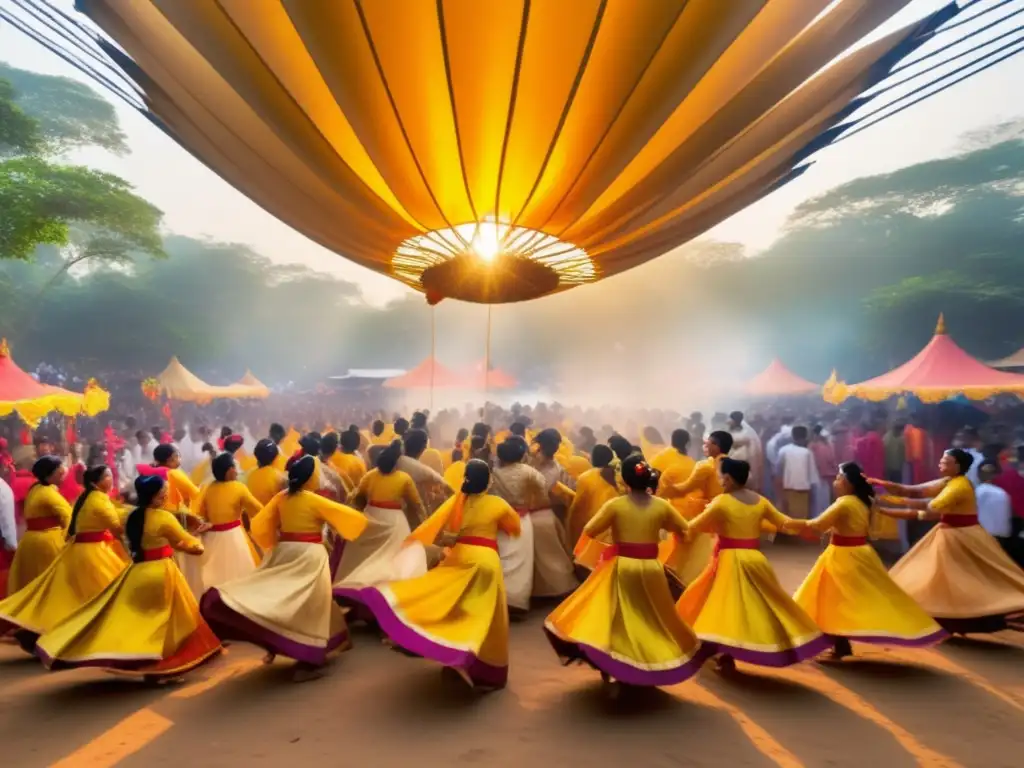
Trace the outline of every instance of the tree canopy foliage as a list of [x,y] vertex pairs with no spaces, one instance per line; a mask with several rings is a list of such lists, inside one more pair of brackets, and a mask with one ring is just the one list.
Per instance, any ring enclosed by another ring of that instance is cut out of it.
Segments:
[[87,259],[125,260],[131,252],[159,257],[164,255],[159,230],[161,211],[135,194],[129,184],[117,176],[59,160],[62,152],[94,145],[121,154],[127,150],[113,107],[85,86],[72,80],[25,72],[0,64],[0,212],[0,258],[29,259],[37,245],[45,244],[70,248],[68,265]]

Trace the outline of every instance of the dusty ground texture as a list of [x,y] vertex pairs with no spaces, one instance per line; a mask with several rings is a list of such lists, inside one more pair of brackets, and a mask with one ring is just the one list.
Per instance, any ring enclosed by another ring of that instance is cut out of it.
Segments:
[[[855,646],[858,658],[838,664],[810,663],[774,672],[742,665],[737,679],[723,679],[709,666],[688,683],[611,700],[593,670],[561,667],[541,634],[542,609],[513,628],[509,688],[479,697],[429,663],[388,651],[371,632],[356,632],[356,648],[340,657],[324,679],[293,685],[287,662],[261,667],[259,650],[240,644],[175,687],[149,688],[93,670],[47,674],[14,646],[0,645],[0,745],[5,766],[277,766],[334,765],[395,766],[566,766],[624,765],[657,768],[672,766],[932,766],[1021,766],[1024,756],[1024,636],[999,635],[951,641],[934,650],[894,650]],[[770,555],[786,587],[795,589],[817,553],[810,548],[774,547]]]

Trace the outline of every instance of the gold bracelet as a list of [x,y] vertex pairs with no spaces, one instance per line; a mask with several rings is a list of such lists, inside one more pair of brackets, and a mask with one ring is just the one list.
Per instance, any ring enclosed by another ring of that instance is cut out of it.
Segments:
[[926,518],[927,510],[919,510],[917,514],[917,519],[920,521],[924,521],[928,518]]

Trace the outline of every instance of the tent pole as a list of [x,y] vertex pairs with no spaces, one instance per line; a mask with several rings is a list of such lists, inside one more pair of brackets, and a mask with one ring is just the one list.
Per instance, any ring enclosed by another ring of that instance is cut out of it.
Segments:
[[435,307],[431,307],[431,354],[430,387],[429,405],[432,417],[434,413],[434,391],[436,363],[436,328]]
[[492,317],[492,305],[489,304],[487,310],[486,335],[485,345],[484,380],[484,404],[486,407],[489,388],[489,373],[491,365],[491,339]]

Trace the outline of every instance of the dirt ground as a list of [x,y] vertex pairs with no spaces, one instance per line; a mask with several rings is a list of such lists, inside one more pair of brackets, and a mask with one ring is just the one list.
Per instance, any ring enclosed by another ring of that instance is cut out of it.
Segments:
[[[324,679],[294,685],[286,662],[263,668],[257,649],[234,644],[220,660],[191,674],[183,684],[152,689],[93,670],[47,674],[14,646],[0,646],[0,745],[4,766],[270,766],[535,766],[539,768],[628,765],[658,768],[673,766],[850,766],[884,768],[918,765],[1006,767],[1024,765],[1024,637],[1005,635],[951,641],[934,650],[892,650],[855,646],[858,658],[837,664],[810,663],[777,672],[742,665],[737,679],[723,679],[709,665],[692,681],[662,690],[646,690],[611,700],[592,669],[561,667],[539,629],[545,612],[539,609],[525,623],[513,625],[509,688],[479,697],[430,662],[404,657],[386,649],[370,631],[356,631],[354,650],[341,656]],[[816,556],[814,549],[790,546],[774,548],[770,555],[786,587],[795,588]]]

